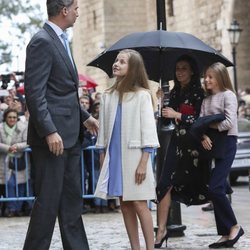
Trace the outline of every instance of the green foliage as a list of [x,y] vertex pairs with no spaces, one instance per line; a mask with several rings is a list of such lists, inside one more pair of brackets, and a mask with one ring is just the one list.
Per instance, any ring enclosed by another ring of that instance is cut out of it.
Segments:
[[[2,36],[0,38],[0,64],[4,63],[10,60],[12,56],[12,52],[13,44],[17,47],[21,48],[25,43],[27,38],[33,35],[41,26],[43,22],[43,16],[39,5],[34,3],[34,1],[30,0],[0,0],[0,29],[6,30],[8,26],[8,35]],[[10,55],[7,58],[6,55]]]

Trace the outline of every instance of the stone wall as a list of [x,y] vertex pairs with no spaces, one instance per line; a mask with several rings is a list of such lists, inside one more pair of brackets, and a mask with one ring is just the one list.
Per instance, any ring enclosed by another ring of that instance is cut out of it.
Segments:
[[250,1],[248,0],[235,0],[233,6],[233,18],[237,18],[236,19],[240,24],[240,25],[243,30],[240,37],[239,43],[236,49],[237,53],[236,56],[237,80],[239,88],[244,89],[247,87],[249,88],[250,82]]

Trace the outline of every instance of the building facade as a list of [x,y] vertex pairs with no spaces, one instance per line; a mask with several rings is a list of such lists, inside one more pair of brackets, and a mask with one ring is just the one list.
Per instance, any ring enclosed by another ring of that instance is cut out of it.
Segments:
[[[79,0],[79,17],[74,27],[73,34],[73,49],[74,57],[80,73],[88,75],[95,79],[99,85],[98,90],[102,90],[108,86],[111,80],[108,77],[102,70],[92,67],[86,65],[100,53],[125,35],[134,32],[157,30],[157,25],[156,6],[157,0]],[[228,29],[233,19],[237,20],[243,30],[241,34],[239,43],[237,47],[236,62],[238,89],[244,89],[249,85],[248,81],[250,78],[250,58],[249,54],[250,48],[250,18],[249,14],[250,10],[250,0],[165,0],[166,10],[166,14],[167,30],[172,31],[191,33],[219,51],[229,59],[232,60],[232,48],[230,43]],[[233,82],[233,70],[231,66],[229,69]]]

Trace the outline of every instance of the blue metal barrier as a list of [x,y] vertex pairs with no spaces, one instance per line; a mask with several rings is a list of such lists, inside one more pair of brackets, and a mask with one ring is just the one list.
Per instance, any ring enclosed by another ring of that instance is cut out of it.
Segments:
[[18,168],[17,157],[12,157],[14,158],[15,166],[15,182],[16,180],[15,190],[16,196],[14,197],[9,197],[8,182],[8,175],[7,177],[8,170],[7,159],[8,155],[6,158],[4,166],[5,180],[5,197],[3,196],[0,197],[0,202],[11,201],[16,201],[33,200],[34,198],[34,197],[30,195],[30,189],[29,182],[30,184],[29,173],[30,169],[29,162],[29,153],[32,151],[30,150],[32,149],[28,148],[24,150],[25,168],[25,180],[26,190],[25,190],[27,195],[25,196],[19,197],[19,189],[17,180],[18,178],[19,171],[17,171]]
[[92,187],[91,185],[91,190],[95,190],[95,182],[96,184],[95,175],[95,166],[94,155],[95,151],[96,151],[100,150],[98,149],[94,146],[88,146],[90,147],[83,148],[81,154],[81,164],[82,182],[82,198],[90,198],[88,199],[94,198],[94,192],[91,194],[85,194],[85,174],[85,168],[84,155],[84,151],[91,151],[91,176],[92,182],[91,180]]
[[[18,174],[18,170],[17,172],[18,166],[17,159],[18,158],[14,157],[15,166],[16,182],[16,197],[9,197],[8,182],[7,169],[8,167],[6,163],[4,167],[5,177],[5,197],[3,196],[0,197],[0,202],[14,201],[18,201],[18,200],[22,201],[27,200],[34,200],[35,198],[34,196],[30,195],[30,187],[29,185],[30,181],[29,172],[30,174],[29,157],[28,159],[30,152],[31,154],[31,148],[28,148],[24,150],[25,158],[25,166],[26,186],[26,191],[27,195],[22,197],[18,197],[19,190],[17,180]],[[91,166],[92,190],[96,189],[95,188],[95,177],[94,170],[95,172],[94,153],[97,149],[98,150],[95,146],[90,146],[82,149],[81,154],[80,165],[81,163],[81,170],[82,184],[81,182],[82,190],[82,197],[85,198],[94,198],[94,194],[84,194],[85,188],[85,170],[84,155],[84,151],[91,151]]]
[[[80,161],[81,167],[81,174],[82,198],[86,198],[90,199],[94,198],[95,182],[96,184],[95,175],[95,166],[94,155],[95,151],[96,151],[100,150],[94,146],[88,146],[90,147],[82,148]],[[28,148],[24,150],[25,158],[25,169],[26,183],[26,196],[19,197],[18,194],[19,192],[17,180],[18,173],[17,158],[15,158],[16,188],[16,197],[9,197],[8,182],[7,169],[8,167],[6,163],[4,167],[5,169],[5,197],[1,196],[0,197],[0,202],[15,201],[33,200],[36,198],[35,197],[31,195],[30,188],[30,178],[29,174],[31,169],[29,165],[30,161],[29,160],[29,153],[30,155],[32,149]],[[84,155],[84,151],[91,151],[91,173],[92,183],[91,190],[94,192],[90,194],[85,194],[86,188],[85,177],[85,168]],[[151,154],[151,158],[153,165],[153,170],[155,163],[154,165],[155,160],[156,150],[153,151],[155,152]]]

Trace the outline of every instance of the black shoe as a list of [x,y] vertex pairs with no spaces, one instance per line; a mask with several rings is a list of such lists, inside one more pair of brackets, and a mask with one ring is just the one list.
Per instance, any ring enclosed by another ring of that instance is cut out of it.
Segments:
[[213,211],[214,209],[212,203],[208,204],[207,206],[203,207],[202,206],[202,211]]
[[236,235],[234,239],[230,240],[227,240],[226,242],[226,246],[229,247],[233,247],[233,246],[239,239],[244,233],[244,231],[241,226],[240,228],[237,235]]
[[226,246],[227,242],[228,241],[224,241],[222,242],[216,242],[209,245],[209,248],[216,249],[221,248],[225,248],[227,245]]
[[167,232],[166,234],[159,243],[155,243],[154,246],[154,248],[158,249],[161,248],[162,245],[165,240],[166,242],[166,248],[167,246],[167,241],[169,236]]

